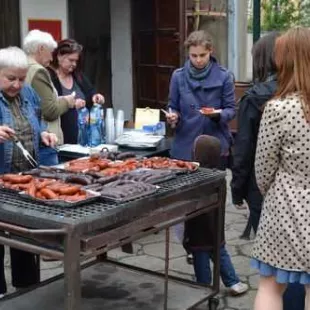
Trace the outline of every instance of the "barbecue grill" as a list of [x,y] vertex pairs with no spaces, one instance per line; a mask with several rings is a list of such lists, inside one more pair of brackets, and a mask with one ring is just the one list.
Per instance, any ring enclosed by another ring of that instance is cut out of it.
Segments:
[[223,219],[225,190],[225,173],[215,170],[199,168],[196,172],[180,175],[175,179],[160,183],[160,188],[156,193],[121,204],[117,203],[95,202],[75,208],[56,207],[35,202],[25,201],[18,195],[8,191],[0,191],[0,232],[9,232],[0,235],[0,243],[39,254],[50,255],[64,260],[65,294],[65,310],[80,310],[80,261],[92,257],[97,256],[119,246],[166,228],[165,293],[165,300],[164,309],[167,309],[169,253],[169,227],[211,210],[217,210],[218,235],[215,246],[214,282],[205,298],[197,302],[195,306],[214,296],[219,290],[219,265],[220,233]]

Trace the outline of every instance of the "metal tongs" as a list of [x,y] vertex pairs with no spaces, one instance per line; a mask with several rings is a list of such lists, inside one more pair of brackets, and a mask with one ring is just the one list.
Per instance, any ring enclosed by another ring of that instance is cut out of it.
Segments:
[[25,158],[29,163],[31,166],[35,168],[38,167],[38,163],[37,162],[31,155],[24,147],[16,135],[14,135],[13,134],[12,139],[15,144],[20,150]]

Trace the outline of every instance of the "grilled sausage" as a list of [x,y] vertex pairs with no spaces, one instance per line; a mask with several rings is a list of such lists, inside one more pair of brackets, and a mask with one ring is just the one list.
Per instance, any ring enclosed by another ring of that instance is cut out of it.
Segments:
[[30,184],[17,184],[18,188],[21,190],[27,191],[29,188]]
[[56,181],[53,179],[49,179],[51,180],[44,180],[38,183],[37,184],[36,186],[37,190],[40,190],[48,186],[48,185],[53,183],[54,182]]
[[44,199],[46,198],[42,195],[40,191],[37,191],[36,194],[36,198],[40,199]]
[[67,187],[63,187],[59,189],[59,194],[62,195],[74,195],[80,191],[80,187],[78,186],[65,186]]
[[83,200],[87,199],[86,198],[86,194],[82,194],[80,195],[69,195],[65,196],[64,200],[67,201],[71,202],[75,202]]
[[68,175],[64,180],[65,182],[70,183],[74,183],[82,185],[88,185],[92,184],[93,180],[94,179],[90,176],[82,175]]
[[35,198],[36,196],[36,187],[33,181],[29,186],[29,187],[27,191],[28,195],[30,195],[30,196]]
[[134,152],[123,152],[116,155],[116,160],[124,160],[130,158],[135,158],[136,156]]
[[118,176],[117,175],[113,175],[111,176],[107,176],[99,178],[96,182],[101,184],[102,185],[108,184],[108,183],[116,181],[118,178]]
[[55,192],[48,188],[44,188],[42,189],[41,189],[40,193],[47,199],[57,199],[58,197],[58,196]]
[[23,175],[9,174],[5,174],[3,177],[3,181],[13,183],[11,184],[28,183],[34,178],[30,175]]

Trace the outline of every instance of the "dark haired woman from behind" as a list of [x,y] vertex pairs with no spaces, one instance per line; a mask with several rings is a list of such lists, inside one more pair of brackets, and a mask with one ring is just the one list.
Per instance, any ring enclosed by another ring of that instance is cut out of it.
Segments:
[[[104,98],[102,94],[97,93],[87,77],[81,72],[81,56],[83,47],[74,40],[72,39],[66,39],[58,42],[58,47],[54,50],[50,73],[53,83],[57,91],[59,96],[64,96],[69,95],[75,92],[77,101],[85,101],[88,108],[90,108],[93,102],[98,103],[104,103]],[[72,108],[61,116],[61,122],[64,138],[64,143],[77,144],[78,126],[77,120],[78,114],[76,108]]]
[[[275,41],[280,34],[276,31],[263,37],[255,43],[252,50],[253,66],[253,73],[254,85],[245,94],[239,103],[238,122],[238,134],[235,140],[231,187],[233,203],[237,205],[243,204],[244,199],[247,203],[250,210],[250,220],[255,233],[257,232],[263,201],[263,197],[258,188],[256,181],[254,169],[255,154],[258,135],[259,127],[265,104],[275,95],[277,88],[276,68],[274,54]],[[284,310],[304,310],[304,289],[301,285],[295,284],[290,284],[284,296]]]
[[232,197],[234,205],[242,205],[245,200],[250,208],[250,220],[253,228],[256,234],[258,226],[263,198],[257,186],[255,177],[254,168],[255,153],[259,126],[265,103],[273,97],[277,89],[276,72],[276,68],[274,58],[274,47],[276,38],[280,35],[277,31],[263,37],[255,43],[252,50],[253,68],[253,80],[254,84],[245,94],[241,99],[239,103],[238,118],[238,131],[234,146],[234,152],[232,173],[233,177],[231,183]]

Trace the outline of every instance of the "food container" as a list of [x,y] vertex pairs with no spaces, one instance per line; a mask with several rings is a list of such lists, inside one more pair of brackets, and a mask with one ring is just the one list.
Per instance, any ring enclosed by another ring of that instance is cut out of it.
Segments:
[[41,199],[30,196],[25,192],[20,192],[19,194],[22,199],[26,201],[39,202],[43,204],[66,208],[71,207],[69,208],[81,206],[86,204],[95,202],[100,197],[100,193],[95,192],[90,190],[85,190],[87,196],[85,199],[77,201],[70,201],[55,199]]

